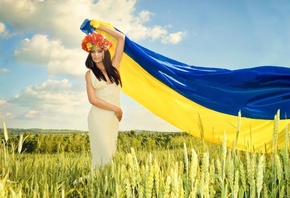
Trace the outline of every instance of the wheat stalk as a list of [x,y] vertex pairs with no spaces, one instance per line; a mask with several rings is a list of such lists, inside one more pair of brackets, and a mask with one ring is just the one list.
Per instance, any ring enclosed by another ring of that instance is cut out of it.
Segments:
[[263,179],[264,173],[263,175],[264,169],[264,155],[260,155],[258,163],[257,172],[256,180],[257,192],[258,198],[260,197],[260,195],[263,185]]
[[0,193],[1,197],[0,195],[1,198],[8,197],[5,195],[7,195],[6,191],[7,193],[6,188],[7,188],[6,185],[8,178],[8,173],[7,173],[4,178],[0,180]]
[[185,142],[184,145],[184,160],[186,173],[187,183],[188,184],[189,170],[189,163],[187,149]]
[[233,194],[234,198],[237,198],[238,197],[239,185],[239,170],[235,170],[235,177],[233,190]]
[[160,191],[160,166],[158,162],[156,161],[155,160],[154,167],[154,180],[156,192],[158,195]]
[[171,188],[171,177],[168,175],[166,179],[165,187],[164,194],[164,198],[170,198]]
[[279,128],[280,114],[280,110],[278,110],[276,115],[274,117],[274,127],[273,132],[272,147],[272,152],[275,153],[277,152],[278,146],[278,132]]
[[220,159],[221,158],[216,158],[216,167],[218,178],[220,183],[222,183],[222,165]]
[[280,184],[282,180],[283,175],[283,171],[281,161],[279,156],[276,152],[275,157],[275,162],[277,177],[279,185]]
[[208,152],[206,152],[203,154],[202,163],[201,173],[200,180],[200,184],[201,196],[204,197],[209,197],[209,156]]
[[235,170],[234,165],[234,161],[233,161],[231,156],[231,152],[228,152],[228,166],[227,170],[228,174],[228,178],[231,190],[233,191],[234,187],[234,174]]
[[238,139],[240,131],[241,125],[241,119],[242,121],[241,116],[241,110],[239,110],[238,115],[238,120],[237,129],[235,141],[234,145],[234,149],[236,152],[237,142],[238,144]]
[[225,182],[226,166],[226,157],[227,153],[226,138],[226,133],[224,132],[223,140],[222,142],[221,159],[222,165],[221,163],[222,167],[222,176],[221,181],[222,193],[221,191],[222,197],[225,197],[227,193],[227,187],[225,185],[224,180]]
[[251,168],[250,174],[251,172],[250,177],[250,181],[249,179],[250,185],[250,196],[251,198],[255,198],[256,196],[256,182],[255,178],[256,168],[256,153],[253,153],[252,158],[250,164],[250,170]]
[[196,198],[197,196],[197,192],[198,180],[197,180],[194,185],[194,187],[193,185],[189,196],[191,198]]
[[266,184],[264,182],[263,187],[263,198],[268,198],[268,189]]
[[8,134],[7,128],[5,123],[6,122],[2,121],[3,130],[4,138],[5,142],[7,143],[9,139]]
[[132,196],[131,190],[131,186],[130,182],[128,178],[125,179],[126,188],[125,186],[126,190],[126,196],[127,198],[131,198]]
[[246,191],[247,187],[246,172],[244,166],[242,162],[240,162],[240,174],[242,186],[244,191]]
[[23,133],[21,133],[19,138],[18,149],[18,153],[21,153],[23,145]]
[[191,184],[191,188],[193,188],[195,180],[196,174],[197,174],[198,164],[198,159],[197,154],[193,148],[192,150],[191,162],[190,169],[190,174]]
[[171,197],[178,197],[179,193],[179,185],[178,170],[179,169],[178,162],[175,162],[175,163],[172,169],[171,170],[171,187],[172,185]]
[[146,178],[147,178],[146,182],[146,186],[145,193],[146,197],[151,197],[152,195],[153,184],[154,178],[154,172],[152,164],[152,154],[150,153],[148,157],[148,159],[146,165],[145,164],[146,174],[147,175]]
[[209,182],[209,186],[210,184],[209,191],[210,197],[214,197],[216,193],[215,188],[214,190],[215,176],[215,160],[213,159],[211,159],[211,161],[209,169],[209,177],[210,175]]

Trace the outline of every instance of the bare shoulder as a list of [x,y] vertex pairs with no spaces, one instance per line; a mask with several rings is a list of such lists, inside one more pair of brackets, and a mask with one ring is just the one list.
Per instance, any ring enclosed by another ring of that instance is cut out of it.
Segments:
[[90,70],[88,70],[87,72],[86,70],[85,76],[91,75],[90,74]]
[[90,79],[90,70],[88,70],[85,74],[85,78],[86,80]]

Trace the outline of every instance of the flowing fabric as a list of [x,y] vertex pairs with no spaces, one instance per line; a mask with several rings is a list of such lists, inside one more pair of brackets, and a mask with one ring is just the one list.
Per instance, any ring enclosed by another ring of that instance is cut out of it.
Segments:
[[[285,147],[286,133],[290,120],[290,76],[290,68],[278,66],[263,66],[234,70],[196,66],[189,65],[169,58],[145,48],[132,41],[127,36],[126,39],[124,54],[121,63],[121,76],[123,84],[122,91],[127,95],[131,97],[153,113],[163,119],[182,130],[198,138],[203,138],[205,141],[220,144],[225,134],[228,146],[244,150],[269,151],[276,145],[280,148]],[[107,34],[106,36],[116,43],[114,39]],[[114,51],[114,47],[110,51],[113,56]]]

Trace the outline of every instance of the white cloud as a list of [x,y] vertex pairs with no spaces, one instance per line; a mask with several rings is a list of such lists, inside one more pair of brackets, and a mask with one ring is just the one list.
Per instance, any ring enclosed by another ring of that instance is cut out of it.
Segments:
[[9,100],[0,100],[0,118],[9,122],[11,126],[9,127],[18,127],[23,128],[27,127],[32,128],[60,128],[81,129],[86,130],[86,121],[89,105],[85,91],[85,89],[80,91],[67,80],[65,79],[60,81],[54,80],[49,80],[37,85],[27,87],[19,94]]
[[50,106],[60,106],[65,105],[63,106],[70,105],[79,105],[79,96],[86,96],[83,94],[77,93],[72,86],[70,82],[66,79],[60,81],[56,80],[48,80],[38,85],[30,86],[26,88],[18,95],[9,100],[9,103],[13,103],[30,108],[34,107],[39,107],[40,110],[44,105]]
[[0,22],[0,34],[1,34],[6,31],[6,29],[5,24]]
[[30,110],[23,116],[26,118],[31,119],[36,118],[39,113],[39,111],[34,110]]
[[[150,32],[154,31],[155,27],[147,27],[143,24],[150,20],[152,13],[147,10],[142,10],[137,14],[135,8],[137,0],[100,0],[95,3],[90,0],[66,0],[55,2],[57,1],[32,1],[34,0],[18,1],[7,0],[0,2],[0,18],[2,18],[14,27],[16,31],[23,32],[30,30],[38,30],[59,39],[67,46],[73,46],[75,47],[80,45],[80,41],[84,34],[78,29],[85,18],[92,19],[99,19],[109,22],[122,31],[134,40],[159,38],[161,37],[150,33]],[[168,27],[159,27],[162,31],[157,32],[169,34],[167,30]]]
[[184,32],[175,32],[177,33],[168,34],[170,35],[165,35],[162,39],[162,43],[168,44],[166,43],[175,44],[176,44],[180,42],[186,35],[186,33]]
[[10,70],[6,68],[0,68],[0,73],[6,73],[10,72]]
[[5,115],[6,118],[13,118],[14,116],[12,112],[7,112]]
[[168,32],[160,26],[154,26],[154,27],[150,29],[150,36],[153,40],[160,39],[158,38],[162,37],[166,36]]
[[24,61],[32,63],[38,65],[44,65],[48,67],[48,72],[53,75],[64,74],[76,76],[83,76],[85,71],[84,61],[86,56],[87,55],[80,50],[82,49],[73,49],[65,48],[62,44],[60,40],[49,39],[47,35],[43,35],[37,34],[39,35],[34,35],[31,39],[27,38],[22,41],[19,47],[15,50],[14,55],[18,61]]
[[8,39],[9,38],[13,36],[15,34],[10,33],[10,32],[5,25],[5,24],[0,22],[0,38]]
[[5,100],[0,100],[0,106],[6,104],[8,102]]
[[150,20],[150,15],[151,17],[152,13],[146,10],[144,10],[139,13],[139,18],[141,23],[146,22]]

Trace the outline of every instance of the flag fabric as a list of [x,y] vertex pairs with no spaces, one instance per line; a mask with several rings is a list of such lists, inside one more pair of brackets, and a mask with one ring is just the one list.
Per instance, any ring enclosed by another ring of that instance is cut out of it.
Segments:
[[[126,37],[124,53],[121,63],[120,71],[123,85],[122,91],[156,115],[180,129],[198,138],[201,138],[209,142],[220,144],[225,133],[228,146],[237,148],[242,150],[259,151],[271,151],[273,146],[277,145],[280,149],[285,146],[285,141],[289,123],[290,109],[290,68],[279,66],[262,66],[233,70],[190,65],[177,61],[145,48]],[[117,41],[104,32],[113,42]],[[113,56],[114,48],[111,47],[110,51]]]

